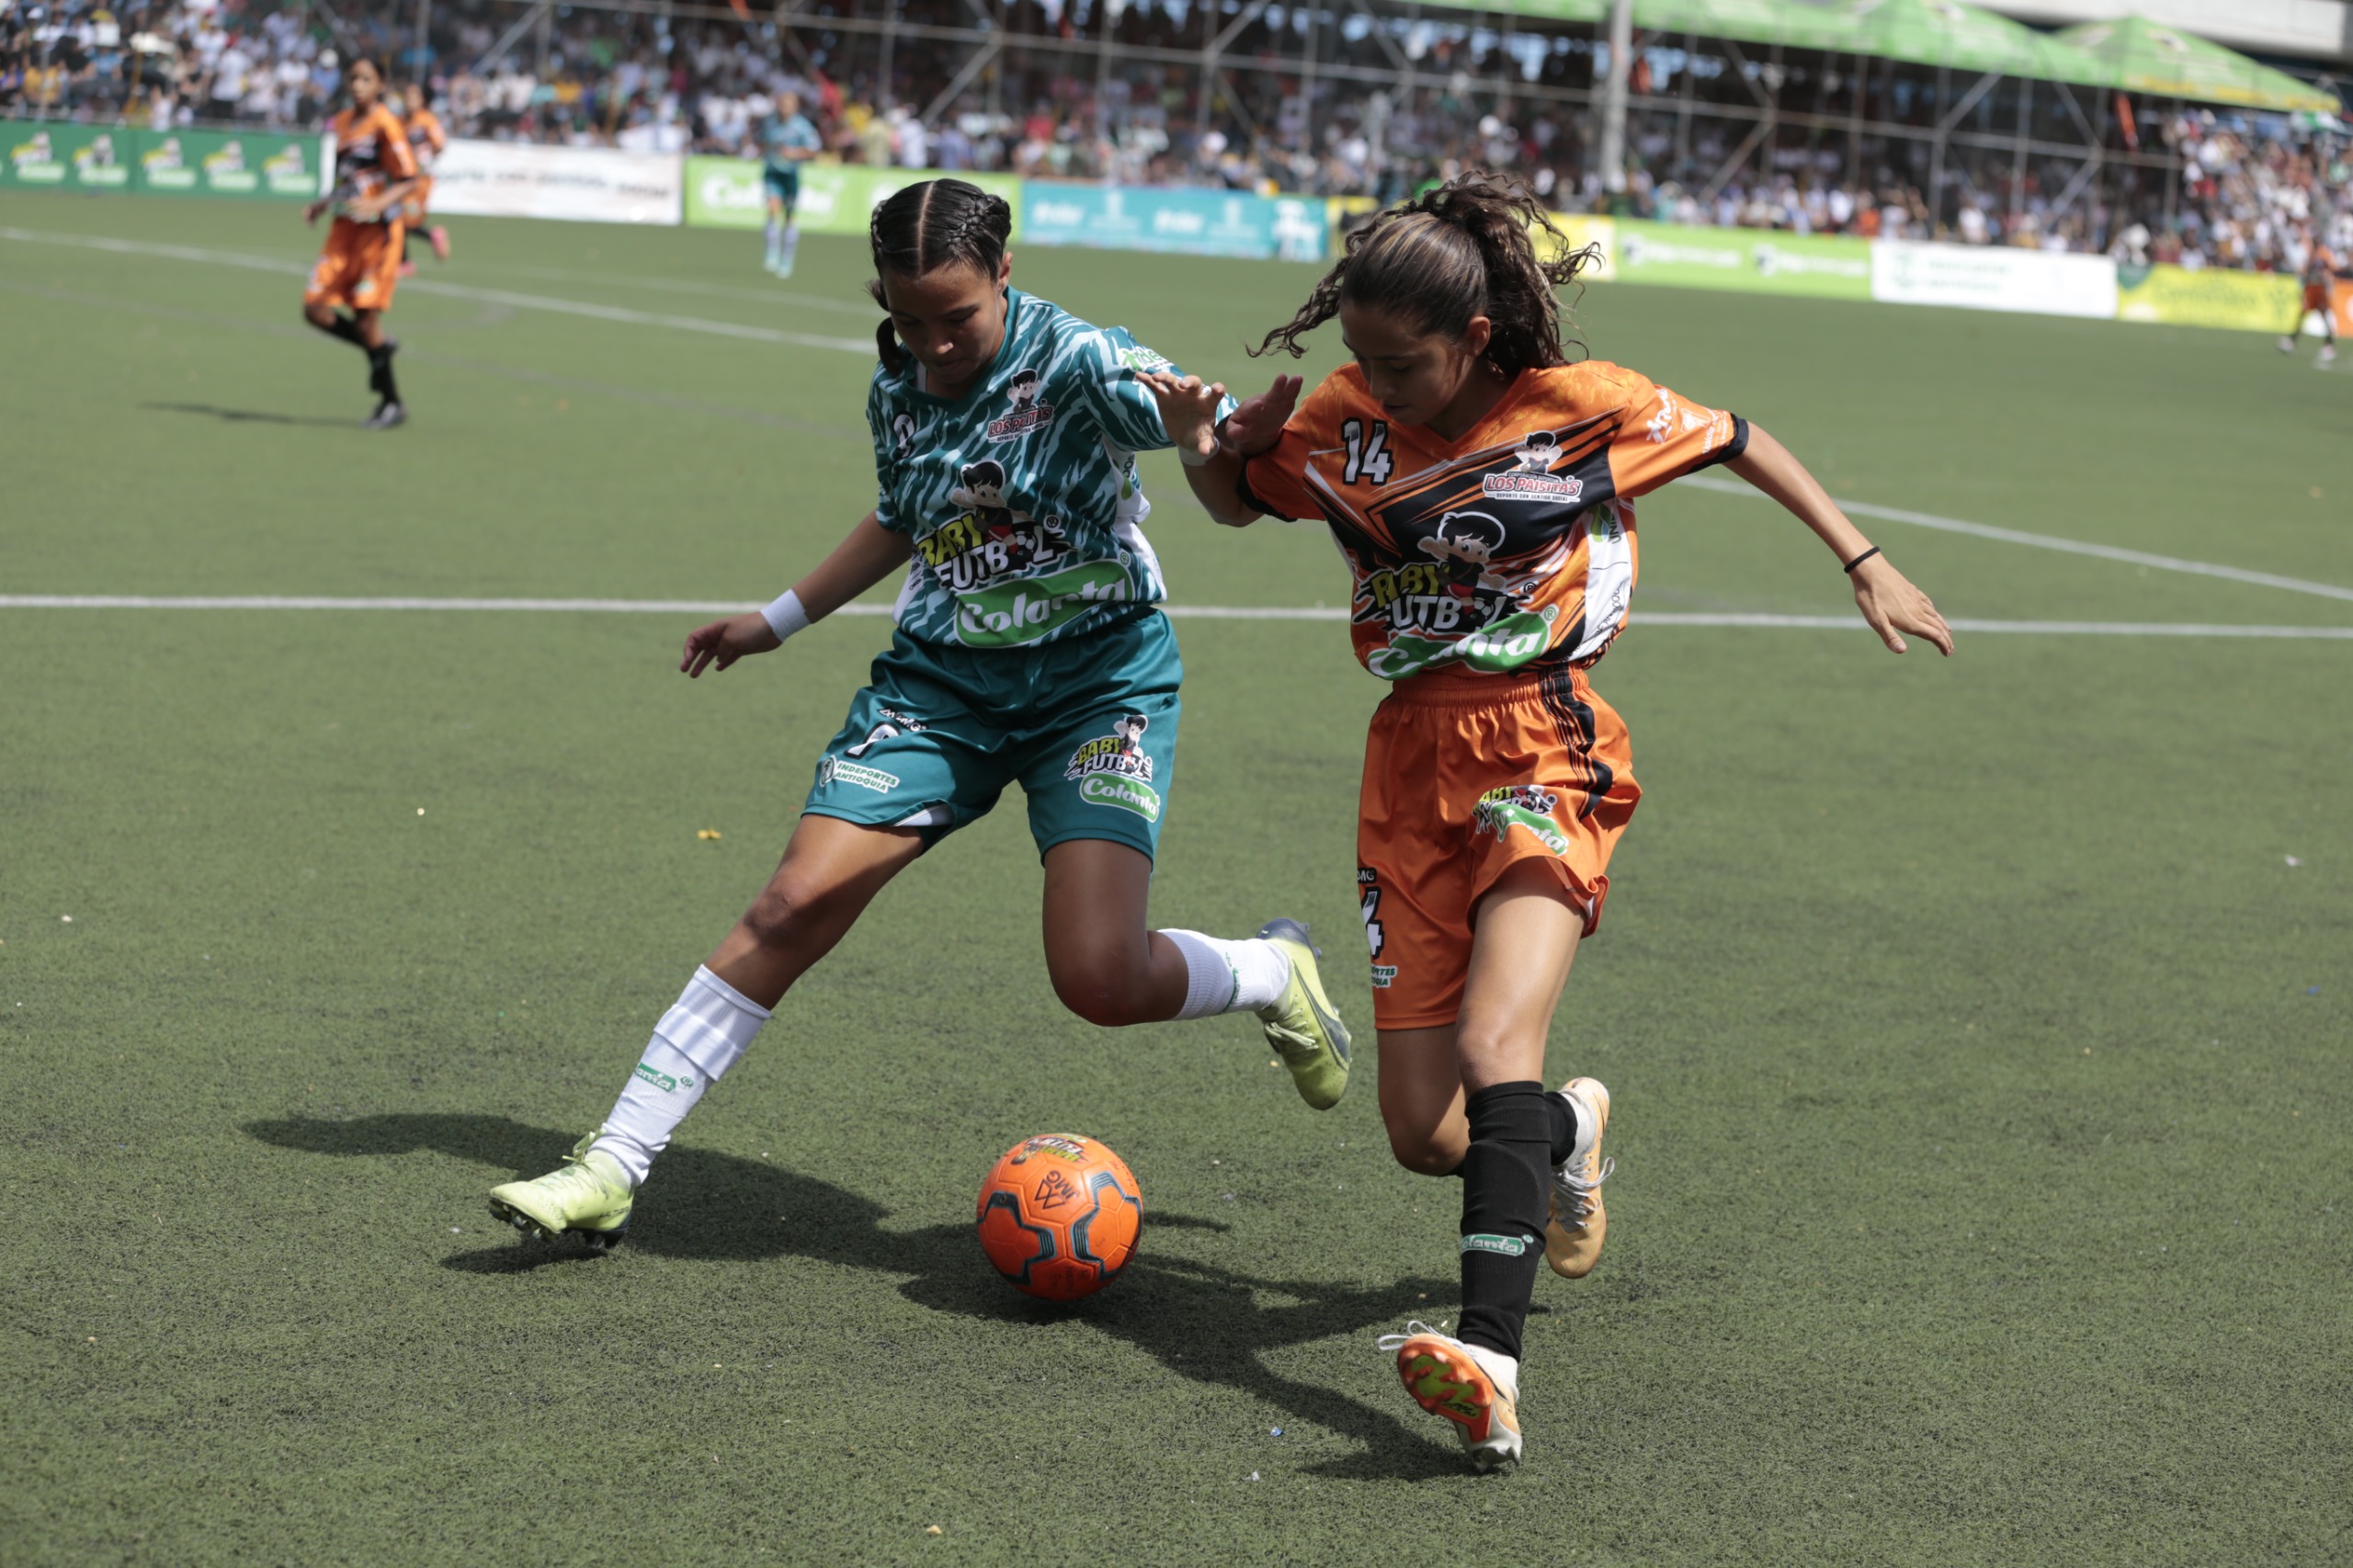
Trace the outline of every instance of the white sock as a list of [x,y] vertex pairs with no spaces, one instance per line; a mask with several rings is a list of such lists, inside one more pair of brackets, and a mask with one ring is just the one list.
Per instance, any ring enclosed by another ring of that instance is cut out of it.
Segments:
[[1188,965],[1188,994],[1176,1018],[1184,1020],[1231,1013],[1256,1011],[1278,1001],[1290,983],[1290,961],[1273,943],[1260,938],[1224,940],[1187,929],[1163,929],[1157,933],[1176,947]]
[[633,1187],[643,1183],[653,1161],[709,1086],[738,1061],[770,1015],[705,968],[699,966],[679,998],[662,1017],[641,1061],[623,1089],[591,1151],[604,1151],[622,1166]]
[[1520,1362],[1516,1358],[1466,1341],[1458,1341],[1488,1375],[1516,1404],[1517,1401],[1517,1376]]
[[778,264],[781,260],[784,228],[779,222],[772,218],[765,224],[765,242],[767,261],[771,265]]
[[789,223],[783,228],[781,257],[783,264],[789,266],[792,264],[796,256],[800,230],[798,223]]

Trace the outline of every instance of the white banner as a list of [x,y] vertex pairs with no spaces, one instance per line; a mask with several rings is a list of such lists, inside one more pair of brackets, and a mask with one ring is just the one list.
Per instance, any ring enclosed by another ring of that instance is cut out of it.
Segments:
[[2111,319],[2117,314],[2119,293],[2115,265],[2108,257],[1996,246],[1975,246],[1879,240],[1871,245],[1870,292],[1874,301]]
[[434,163],[431,207],[435,213],[676,225],[683,222],[683,161],[680,155],[453,139]]

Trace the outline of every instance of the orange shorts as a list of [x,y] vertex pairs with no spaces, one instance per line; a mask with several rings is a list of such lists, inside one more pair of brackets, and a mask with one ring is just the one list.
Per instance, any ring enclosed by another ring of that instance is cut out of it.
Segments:
[[2330,288],[2325,284],[2307,283],[2303,289],[2301,312],[2306,313],[2317,312],[2326,316],[2331,309]]
[[304,295],[304,303],[348,307],[355,310],[384,310],[390,306],[397,280],[405,231],[401,222],[363,223],[338,217],[334,221],[324,251],[310,278]]
[[1358,830],[1359,896],[1371,957],[1375,1023],[1381,1030],[1437,1027],[1456,1021],[1462,1003],[1476,903],[1513,864],[1531,859],[1551,867],[1584,912],[1586,934],[1597,928],[1608,888],[1608,860],[1639,799],[1625,725],[1576,670],[1518,678],[1438,671],[1400,684],[1376,711],[1368,735]]

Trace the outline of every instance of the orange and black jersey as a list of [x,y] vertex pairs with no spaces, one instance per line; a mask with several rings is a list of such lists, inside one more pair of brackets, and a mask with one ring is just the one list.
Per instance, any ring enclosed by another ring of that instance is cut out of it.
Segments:
[[1427,427],[1392,425],[1354,365],[1330,374],[1292,415],[1275,449],[1247,460],[1240,495],[1256,509],[1289,518],[1324,517],[1355,577],[1351,628],[1357,654],[1370,673],[1395,681],[1442,666],[1482,675],[1592,665],[1624,624],[1637,570],[1632,499],[1682,475],[1742,455],[1749,426],[1734,415],[1688,403],[1631,370],[1598,361],[1521,372],[1493,410],[1458,442],[1445,442]]
[[416,177],[419,170],[405,131],[389,108],[378,102],[364,112],[353,108],[339,111],[331,121],[336,145],[335,195],[338,214],[342,217],[342,204]]
[[403,131],[419,171],[429,171],[434,158],[447,146],[448,137],[442,123],[430,108],[421,106],[403,119]]

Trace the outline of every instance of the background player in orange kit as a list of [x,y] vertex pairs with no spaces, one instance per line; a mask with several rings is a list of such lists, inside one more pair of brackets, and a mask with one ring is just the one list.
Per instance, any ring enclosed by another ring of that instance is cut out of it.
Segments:
[[2336,347],[2336,308],[2333,297],[2337,258],[2318,233],[2307,231],[2304,236],[2308,248],[2302,276],[2302,288],[2294,329],[2278,340],[2280,352],[2292,354],[2298,346],[2305,319],[2316,312],[2322,324],[2323,343],[2315,362],[2316,368],[2326,369],[2335,361]]
[[[401,214],[408,239],[422,232],[438,261],[447,262],[451,251],[445,227],[428,223],[428,205],[433,184],[431,166],[448,142],[447,131],[431,108],[425,84],[412,81],[402,87],[402,126],[418,171],[414,188],[403,203]],[[414,275],[414,264],[407,259],[405,238],[401,276]]]
[[1395,1157],[1412,1171],[1462,1178],[1461,1312],[1455,1337],[1416,1324],[1382,1341],[1415,1400],[1452,1423],[1480,1469],[1518,1458],[1518,1363],[1540,1255],[1571,1278],[1590,1271],[1604,1242],[1601,1139],[1611,1104],[1603,1085],[1583,1076],[1549,1094],[1541,1083],[1548,1031],[1578,945],[1599,923],[1610,852],[1638,801],[1625,726],[1586,677],[1624,625],[1637,569],[1632,498],[1688,472],[1722,462],[1796,514],[1844,563],[1864,618],[1898,653],[1910,631],[1951,653],[1950,632],[1931,604],[1857,530],[1802,466],[1769,436],[1732,414],[1692,403],[1614,364],[1565,362],[1554,292],[1593,253],[1539,261],[1530,229],[1567,247],[1533,199],[1474,173],[1383,213],[1358,234],[1292,321],[1262,342],[1300,353],[1297,338],[1336,314],[1354,363],[1331,374],[1294,414],[1300,381],[1289,376],[1212,426],[1222,390],[1164,371],[1150,378],[1195,493],[1218,520],[1241,527],[1264,515],[1324,518],[1354,573],[1353,642],[1368,670],[1397,684],[1370,725],[1361,789],[1358,885],[1372,960],[1381,1109]]
[[374,60],[355,60],[346,79],[351,104],[330,121],[336,146],[335,185],[332,196],[305,209],[309,223],[331,209],[335,214],[325,245],[304,290],[305,320],[324,332],[362,348],[369,361],[369,386],[380,403],[364,426],[372,429],[392,429],[406,420],[392,367],[398,344],[383,335],[380,321],[396,286],[404,230],[398,214],[418,175],[405,131],[381,101],[382,75]]

